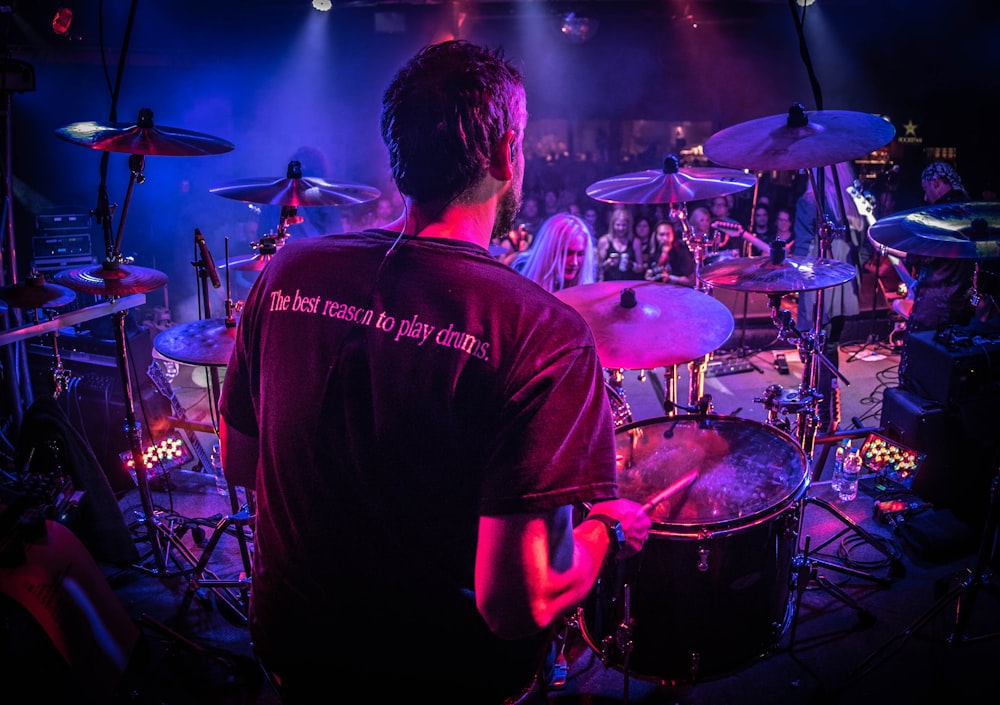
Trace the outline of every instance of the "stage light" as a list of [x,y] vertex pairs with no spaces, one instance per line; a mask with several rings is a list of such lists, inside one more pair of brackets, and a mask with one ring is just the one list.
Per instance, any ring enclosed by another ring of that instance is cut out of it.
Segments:
[[332,9],[332,0],[312,0],[312,6],[315,10],[324,12],[328,11]]
[[570,12],[563,19],[560,29],[561,33],[570,41],[574,43],[582,43],[589,40],[596,34],[599,24],[597,20],[585,17],[578,17],[574,12]]
[[814,4],[816,0],[796,0],[796,5],[800,7],[806,7],[810,6]]
[[54,34],[61,36],[67,35],[71,26],[73,18],[73,12],[69,7],[61,6],[56,10],[51,23]]

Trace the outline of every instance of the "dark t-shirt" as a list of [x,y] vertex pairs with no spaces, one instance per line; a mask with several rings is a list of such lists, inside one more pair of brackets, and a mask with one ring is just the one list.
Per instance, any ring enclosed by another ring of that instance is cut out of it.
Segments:
[[403,238],[392,255],[385,256],[396,235],[378,230],[288,242],[261,273],[241,314],[235,348],[225,376],[220,410],[232,428],[260,438],[261,457],[257,472],[255,545],[250,627],[256,651],[266,662],[320,666],[316,680],[329,679],[329,667],[373,677],[399,678],[432,687],[479,688],[485,699],[527,682],[545,638],[505,642],[491,635],[475,607],[473,584],[478,517],[539,510],[617,497],[613,424],[603,374],[589,327],[578,313],[474,244],[427,238]]

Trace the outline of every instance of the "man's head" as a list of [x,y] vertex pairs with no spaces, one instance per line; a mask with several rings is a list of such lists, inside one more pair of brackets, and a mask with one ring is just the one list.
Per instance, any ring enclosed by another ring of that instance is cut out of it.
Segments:
[[384,93],[381,120],[381,133],[388,150],[391,172],[400,192],[417,204],[442,208],[482,182],[501,148],[508,150],[514,165],[511,188],[504,195],[498,208],[496,229],[503,233],[509,230],[520,207],[523,176],[523,135],[527,117],[525,92],[521,73],[504,59],[501,50],[490,50],[457,39],[425,47],[398,72]]
[[960,177],[954,167],[945,162],[933,162],[926,167],[921,175],[921,184],[926,202],[932,204],[941,199],[944,195],[953,190],[959,191],[964,194],[965,190]]

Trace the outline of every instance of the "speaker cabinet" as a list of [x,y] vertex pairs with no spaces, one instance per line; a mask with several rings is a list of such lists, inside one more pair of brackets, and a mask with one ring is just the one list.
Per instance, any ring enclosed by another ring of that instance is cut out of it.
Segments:
[[[949,508],[958,517],[972,524],[979,524],[984,520],[989,501],[990,482],[997,469],[997,457],[995,435],[997,411],[980,407],[946,406],[899,387],[886,389],[883,396],[881,424],[887,437],[928,456],[914,480],[911,489],[925,501],[933,503],[936,508]],[[992,424],[993,431],[987,432],[985,426]]]
[[[74,335],[70,329],[64,329],[57,338],[63,367],[69,374],[68,383],[56,400],[75,429],[86,439],[105,472],[113,491],[119,496],[136,487],[130,474],[122,465],[119,454],[131,449],[126,428],[126,397],[113,340],[94,338],[90,335]],[[127,333],[131,385],[135,418],[140,425],[143,444],[164,436],[170,429],[170,403],[156,389],[146,372],[152,360],[152,338],[144,328],[135,328]],[[29,365],[35,397],[52,393],[54,357],[50,336],[41,336],[29,346]]]

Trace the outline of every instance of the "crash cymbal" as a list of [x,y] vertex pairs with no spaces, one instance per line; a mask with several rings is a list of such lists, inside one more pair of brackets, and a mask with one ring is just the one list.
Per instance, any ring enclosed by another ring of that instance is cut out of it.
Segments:
[[214,366],[223,366],[228,364],[231,351],[235,344],[236,320],[218,319],[204,319],[172,326],[161,332],[154,338],[153,345],[155,350],[168,359],[184,364]]
[[655,204],[678,203],[712,198],[744,190],[753,186],[757,178],[738,170],[713,167],[695,167],[681,168],[676,157],[670,156],[665,159],[663,170],[648,170],[626,174],[596,182],[586,189],[586,194],[594,199],[612,203],[641,204]]
[[101,124],[93,121],[78,122],[56,129],[56,135],[70,142],[103,151],[122,152],[140,155],[171,156],[198,156],[225,153],[236,147],[230,142],[208,135],[172,127],[154,126],[152,110],[141,109],[136,124],[122,123]]
[[715,350],[728,339],[734,328],[734,317],[724,304],[707,294],[691,288],[655,282],[637,281],[609,281],[573,287],[556,292],[555,296],[577,310],[591,326],[602,365],[609,368],[646,369],[689,362]]
[[39,273],[15,284],[0,289],[0,300],[7,302],[12,308],[34,309],[39,308],[54,308],[65,305],[75,300],[76,296],[75,292],[68,288],[54,284],[48,284],[44,274]]
[[166,285],[168,278],[166,274],[157,270],[142,267],[135,265],[105,261],[102,265],[60,271],[54,276],[57,282],[77,292],[99,296],[118,297],[134,294],[147,293],[161,288]]
[[833,259],[786,256],[777,264],[769,255],[723,259],[704,266],[699,270],[699,279],[713,287],[748,292],[771,293],[783,293],[816,290],[844,284],[856,276],[855,266]]
[[1000,257],[1000,203],[991,201],[965,202],[939,204],[906,211],[884,217],[870,226],[868,236],[875,245],[881,247],[898,256],[909,254],[947,258],[983,259]]
[[376,199],[381,195],[379,190],[370,186],[345,183],[332,183],[316,177],[303,177],[300,162],[292,160],[288,166],[286,177],[282,179],[266,178],[242,179],[209,189],[211,193],[232,199],[259,204],[289,206],[336,206],[361,204]]
[[788,114],[761,118],[726,128],[708,138],[704,145],[704,154],[716,164],[755,171],[809,169],[857,159],[888,144],[895,136],[895,128],[889,121],[870,113],[831,110],[806,112],[798,103],[789,109]]

